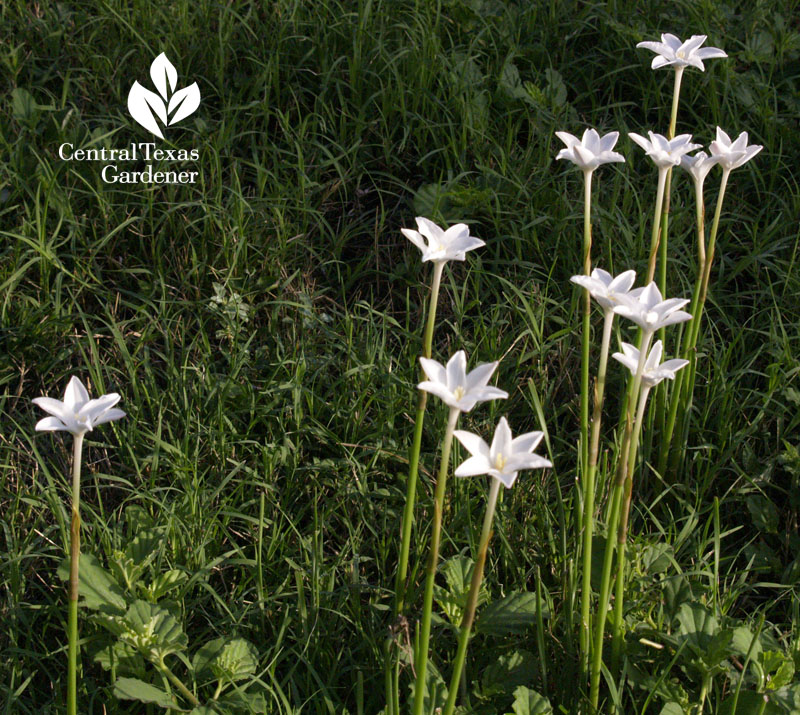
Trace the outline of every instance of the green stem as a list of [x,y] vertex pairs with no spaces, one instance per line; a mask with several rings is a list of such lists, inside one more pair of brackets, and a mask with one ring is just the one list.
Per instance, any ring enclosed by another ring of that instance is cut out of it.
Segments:
[[685,67],[679,66],[675,66],[675,75],[670,123],[667,138],[669,141],[675,136],[677,116],[678,107],[682,76]]
[[636,458],[641,428],[648,396],[651,388],[645,384],[641,390],[634,429],[628,455],[626,461],[626,476],[623,492],[623,502],[618,530],[617,569],[612,648],[612,672],[618,672],[622,641],[622,624],[624,593],[624,581],[626,557],[626,546],[628,526],[632,496],[632,475],[635,468]]
[[[678,434],[683,436],[691,405],[695,379],[696,355],[696,347],[700,329],[700,325],[708,290],[723,202],[730,170],[723,170],[715,211],[706,252],[699,294],[695,312],[689,328],[689,341],[683,354],[691,361],[688,367],[688,374],[682,384],[686,387],[682,390],[680,415]],[[675,449],[670,464],[670,472],[675,473],[683,450]]]
[[[405,594],[411,534],[416,497],[420,451],[427,397],[427,392],[419,391],[414,437],[409,462],[409,471],[406,501],[403,514],[401,544],[399,563],[395,586],[395,603],[394,612],[395,618],[403,613],[405,602]],[[445,262],[435,262],[432,281],[431,296],[423,342],[423,357],[430,358],[432,353],[432,340],[442,274]]]
[[418,651],[418,661],[416,665],[416,677],[414,707],[414,715],[422,715],[423,707],[423,694],[425,690],[434,584],[438,564],[442,517],[445,489],[454,430],[460,413],[460,409],[451,407],[446,430],[441,450],[440,463],[434,498],[434,508],[429,561],[427,573]]
[[592,714],[597,711],[602,660],[602,646],[610,596],[612,563],[614,548],[614,536],[618,531],[619,520],[627,469],[627,457],[629,453],[633,428],[633,414],[636,409],[646,356],[652,337],[652,332],[642,333],[639,360],[636,373],[633,378],[628,401],[624,434],[619,455],[616,477],[610,499],[605,552],[595,628],[590,679],[590,701]]
[[181,693],[192,705],[196,707],[200,706],[200,702],[197,698],[173,672],[165,664],[163,659],[160,659],[156,665],[161,672],[170,680]]
[[[579,471],[583,479],[582,499],[585,515],[587,502],[591,499],[593,508],[594,495],[589,496],[588,460],[589,447],[588,438],[589,410],[589,378],[591,297],[588,289],[584,289],[581,376],[580,420],[580,458]],[[592,170],[584,170],[584,225],[583,258],[584,275],[591,276],[591,245],[592,241],[591,222],[591,188]],[[588,653],[588,631],[582,623],[579,635],[580,648],[582,653]],[[580,549],[580,541],[576,546]]]
[[650,254],[649,254],[647,279],[644,285],[647,285],[654,280],[660,235],[661,216],[664,200],[666,181],[669,171],[668,167],[658,167],[658,180],[655,209],[651,237]]
[[74,434],[73,447],[72,506],[70,537],[70,566],[69,589],[68,628],[68,680],[67,711],[68,715],[77,715],[77,667],[78,645],[78,617],[79,580],[80,530],[80,481],[82,450],[84,433]]
[[[698,262],[697,276],[689,311],[690,315],[695,316],[699,300],[706,261],[705,232],[705,213],[703,197],[703,181],[695,181],[696,215]],[[674,386],[671,392],[669,411],[660,447],[658,466],[658,473],[664,476],[673,436],[676,417],[680,405],[684,403],[682,396],[686,371],[681,370],[676,377]],[[694,350],[692,335],[697,320],[693,320],[686,330],[686,341],[681,352],[684,359],[691,359],[690,355]]]
[[443,715],[452,715],[457,697],[458,689],[476,609],[491,535],[491,528],[501,481],[493,478],[492,479],[479,545],[478,556],[473,569],[471,584],[466,606],[462,620],[457,653],[450,682],[448,696]]
[[595,482],[596,471],[599,455],[599,442],[609,346],[614,316],[613,310],[606,309],[604,315],[604,324],[600,358],[595,391],[590,445],[589,450],[589,462],[584,485],[583,540],[583,564],[581,601],[582,663],[587,675],[590,655],[588,645],[590,637],[591,575],[592,565],[592,544],[594,524],[595,493],[596,489]]

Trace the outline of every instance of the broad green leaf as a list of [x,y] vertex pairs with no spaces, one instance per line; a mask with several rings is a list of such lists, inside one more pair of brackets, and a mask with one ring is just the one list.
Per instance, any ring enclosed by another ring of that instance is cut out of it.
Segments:
[[[482,633],[499,636],[522,633],[536,623],[537,615],[537,604],[536,593],[520,591],[513,592],[501,600],[490,603],[481,613],[476,624],[476,630]],[[550,618],[546,603],[541,602],[542,618]]]
[[538,669],[538,658],[528,651],[515,651],[510,654],[501,656],[484,670],[481,676],[481,696],[488,699],[511,692],[517,687],[531,682],[533,675]]
[[209,706],[200,706],[193,709],[188,715],[219,715],[218,711]]
[[[435,587],[434,596],[438,605],[445,614],[452,625],[459,626],[469,593],[474,562],[471,558],[462,555],[448,559],[440,565],[439,570],[443,575],[447,583],[447,589]],[[489,599],[489,594],[483,581],[479,592],[478,607]]]
[[[429,659],[426,674],[426,680],[423,692],[423,712],[427,715],[433,715],[437,708],[443,709],[447,699],[447,687],[440,673],[431,660]],[[414,702],[415,684],[412,679],[409,685],[409,689],[408,702]]]
[[117,675],[127,675],[141,677],[146,677],[147,670],[145,660],[130,644],[118,640],[95,653],[93,660],[99,664],[105,670],[115,668]]
[[[731,647],[734,653],[742,658],[746,658],[749,652],[752,660],[758,661],[762,650],[762,646],[760,642],[754,635],[747,626],[739,626],[733,630],[733,635],[731,643]],[[755,638],[755,644],[752,643]]]
[[222,652],[227,642],[227,638],[221,637],[208,642],[199,648],[193,657],[192,664],[195,671],[198,675],[210,669],[211,662],[215,660]]
[[[120,586],[114,579],[100,564],[97,558],[91,554],[81,554],[79,561],[79,594],[81,598],[80,605],[87,608],[111,615],[124,613],[128,605]],[[65,558],[59,567],[57,573],[59,578],[69,581],[69,558]]]
[[170,709],[176,709],[182,712],[187,712],[178,707],[174,699],[164,691],[141,680],[132,678],[118,678],[114,684],[114,694],[118,699],[135,700],[145,703],[154,704],[160,707]]
[[762,712],[760,708],[764,705],[765,700],[768,700],[765,711],[763,711],[764,715],[780,715],[785,712],[783,709],[769,702],[769,698],[764,694],[746,690],[741,690],[738,695],[738,700],[734,694],[727,698],[720,706],[718,715],[751,715]]
[[553,710],[549,700],[538,693],[524,686],[520,685],[514,690],[513,694],[515,699],[512,705],[513,711],[513,715],[551,715]]
[[641,562],[644,572],[650,575],[660,573],[668,569],[673,559],[673,550],[671,546],[667,544],[657,543],[658,544],[649,545],[644,548],[641,553]]
[[148,595],[153,601],[157,601],[171,591],[180,586],[188,580],[187,574],[182,571],[173,569],[164,573],[160,574],[146,590]]
[[143,565],[151,560],[156,555],[158,547],[163,543],[164,538],[162,529],[156,528],[150,528],[140,531],[128,544],[125,550],[127,555],[138,565]]
[[746,503],[754,525],[761,531],[767,533],[777,533],[779,519],[778,510],[773,502],[763,495],[758,494],[747,497]]
[[35,119],[39,108],[37,103],[29,91],[24,88],[18,87],[12,90],[12,111],[15,119],[22,123],[30,122]]
[[122,641],[130,644],[145,656],[149,660],[156,662],[170,654],[185,650],[188,640],[180,624],[165,608],[138,599],[133,603],[123,619],[117,619],[118,629],[121,625],[121,630],[118,634]]
[[242,638],[236,638],[226,643],[219,654],[211,661],[210,667],[217,679],[232,682],[236,682],[247,678],[254,674],[258,666],[258,651],[252,643]]
[[687,715],[687,711],[678,703],[674,702],[667,702],[662,708],[659,715]]
[[767,677],[767,688],[771,690],[776,690],[791,683],[795,670],[794,663],[789,657],[778,651],[766,651],[759,654],[758,661]]

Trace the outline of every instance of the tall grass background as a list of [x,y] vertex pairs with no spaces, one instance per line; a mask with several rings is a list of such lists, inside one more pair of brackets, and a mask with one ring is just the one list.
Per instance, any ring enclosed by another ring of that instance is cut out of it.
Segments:
[[[93,395],[118,390],[129,417],[90,435],[83,480],[84,544],[103,562],[132,537],[133,517],[164,528],[156,566],[188,573],[177,597],[191,643],[238,634],[259,646],[259,677],[275,713],[377,712],[383,705],[381,648],[389,628],[428,271],[399,229],[423,214],[443,223],[463,221],[488,245],[446,271],[434,356],[441,361],[463,346],[474,363],[502,358],[495,383],[512,393],[503,410],[519,432],[544,428],[553,471],[524,474],[499,506],[486,580],[491,597],[541,587],[549,616],[538,639],[534,628],[471,650],[466,669],[470,683],[515,649],[537,654],[524,669],[524,682],[570,713],[577,705],[575,471],[578,428],[579,294],[567,279],[581,270],[581,175],[556,162],[553,131],[618,130],[627,164],[598,171],[595,183],[594,262],[612,272],[645,266],[656,172],[624,133],[666,130],[672,73],[649,69],[652,56],[634,45],[663,33],[704,34],[731,56],[686,73],[677,128],[707,145],[717,126],[765,146],[758,158],[731,176],[698,354],[692,421],[682,471],[665,480],[644,469],[633,502],[628,625],[670,629],[666,583],[679,574],[726,617],[758,623],[798,654],[800,349],[799,303],[800,31],[797,2],[506,2],[491,0],[324,0],[320,2],[28,3],[13,0],[0,5],[5,41],[0,49],[0,415],[0,620],[0,702],[8,713],[56,713],[62,709],[66,667],[65,585],[55,576],[68,536],[69,440],[34,435],[33,396],[59,394],[72,373],[90,383]],[[127,91],[162,50],[177,67],[181,86],[197,80],[203,98],[197,113],[170,131],[163,146],[200,149],[198,184],[185,186],[105,185],[98,162],[64,162],[58,145],[121,147],[152,139],[126,114]],[[667,292],[689,298],[694,277],[693,193],[687,177],[675,174]],[[452,480],[442,556],[474,553],[482,513],[483,485]],[[418,588],[424,565],[436,437],[445,412],[432,410],[423,443],[422,478],[410,571]],[[140,712],[135,705],[113,701],[109,675],[89,658],[97,628],[83,624],[81,697],[85,712]],[[501,408],[487,407],[468,417],[464,427],[489,434]],[[628,712],[640,712],[648,694],[631,682],[621,696]],[[486,688],[477,712],[506,712],[510,703]],[[618,414],[623,374],[610,368],[609,414]],[[442,625],[435,633],[439,655],[455,651],[455,634]]]

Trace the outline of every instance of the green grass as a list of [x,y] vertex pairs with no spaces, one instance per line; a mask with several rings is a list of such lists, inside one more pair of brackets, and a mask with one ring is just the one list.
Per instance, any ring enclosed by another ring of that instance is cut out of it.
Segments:
[[[667,482],[647,470],[635,488],[626,617],[630,632],[653,641],[674,630],[673,585],[718,608],[718,618],[762,627],[800,668],[798,529],[800,390],[800,275],[797,3],[697,2],[519,3],[486,0],[277,2],[265,3],[5,3],[0,8],[3,29],[0,120],[0,509],[3,537],[0,564],[0,693],[5,713],[61,713],[66,685],[65,587],[55,574],[68,542],[69,439],[34,432],[36,395],[60,396],[70,375],[81,376],[93,395],[118,390],[128,417],[88,435],[83,478],[84,551],[107,563],[132,535],[135,514],[164,530],[153,569],[184,571],[188,577],[173,597],[193,650],[214,637],[240,635],[258,645],[258,677],[272,712],[336,713],[383,708],[382,644],[389,627],[428,268],[399,230],[421,212],[447,224],[461,219],[488,245],[446,269],[433,354],[441,361],[463,346],[472,363],[502,358],[495,383],[512,393],[507,403],[476,408],[461,425],[487,435],[505,413],[515,433],[546,428],[554,471],[524,474],[499,505],[486,573],[491,599],[541,584],[550,612],[542,637],[548,682],[537,664],[525,671],[524,682],[567,712],[577,712],[576,592],[574,475],[579,403],[579,295],[567,279],[581,270],[581,176],[553,159],[560,145],[553,131],[619,130],[627,165],[600,169],[595,180],[594,262],[612,271],[645,267],[656,172],[624,132],[666,131],[672,74],[648,69],[652,54],[634,48],[643,39],[702,32],[731,56],[686,73],[678,127],[708,145],[716,125],[766,147],[754,161],[731,175],[699,350],[697,384],[684,470]],[[176,64],[181,86],[197,80],[203,99],[197,112],[168,134],[167,146],[199,148],[202,183],[184,188],[104,185],[96,163],[60,161],[59,144],[122,146],[151,139],[126,113],[127,92],[161,50]],[[668,646],[659,652],[630,637],[629,657],[638,670],[618,693],[624,712],[642,712],[655,676],[681,685],[696,703],[700,683]],[[476,550],[486,484],[452,479],[442,549],[444,558]],[[689,297],[694,276],[693,199],[685,176],[676,175],[671,222],[670,294]],[[437,445],[445,410],[431,401],[423,440],[422,481],[411,565],[419,608]],[[90,659],[104,632],[81,610],[83,712],[143,712],[133,703],[113,700],[111,676]],[[524,649],[538,664],[537,635],[533,627],[515,638],[478,635],[467,657],[467,678],[476,681],[500,656]],[[456,637],[441,625],[435,635],[437,667],[447,672]],[[617,415],[623,375],[610,365],[606,415]],[[473,704],[489,714],[511,711],[509,691]],[[716,712],[736,679],[717,678],[706,710]],[[24,112],[11,101],[16,88],[28,91],[39,107]],[[657,693],[646,706],[655,714],[666,700]],[[404,665],[402,697],[414,678]],[[610,419],[603,448],[614,447]]]

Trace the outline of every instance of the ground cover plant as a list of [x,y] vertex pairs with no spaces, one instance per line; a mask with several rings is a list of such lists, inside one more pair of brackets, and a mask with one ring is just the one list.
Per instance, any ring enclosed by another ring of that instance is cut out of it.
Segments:
[[[401,610],[397,582],[431,270],[401,231],[423,215],[443,227],[462,222],[486,244],[443,271],[430,357],[442,364],[463,348],[471,366],[499,361],[491,383],[509,394],[462,416],[459,428],[490,441],[504,415],[514,435],[542,431],[538,451],[553,469],[520,472],[512,490],[499,489],[489,552],[481,549],[489,477],[448,480],[423,708],[445,707],[474,562],[487,553],[456,713],[591,712],[582,630],[584,507],[580,478],[583,292],[569,280],[583,269],[582,175],[554,158],[564,146],[554,132],[617,131],[625,165],[601,167],[593,178],[592,263],[616,276],[628,268],[647,276],[655,189],[653,166],[627,134],[664,131],[671,106],[671,73],[649,68],[653,55],[636,43],[699,33],[728,54],[684,75],[676,130],[707,146],[720,126],[765,148],[728,181],[700,328],[681,334],[696,346],[685,416],[654,388],[642,435],[629,522],[617,668],[607,628],[598,707],[628,713],[783,713],[800,711],[799,484],[798,161],[800,27],[794,2],[524,3],[483,0],[318,2],[277,0],[271,3],[5,3],[0,8],[3,29],[0,190],[0,438],[2,702],[7,713],[65,713],[68,688],[68,601],[72,436],[35,433],[38,396],[58,396],[74,375],[96,396],[118,393],[126,416],[85,434],[81,480],[78,712],[192,711],[205,712],[375,713],[387,707],[386,654],[390,651],[403,713],[411,710],[440,441],[447,410],[431,398],[420,438],[419,478]],[[178,67],[182,87],[198,81],[201,106],[166,137],[165,148],[199,147],[200,183],[167,186],[104,184],[95,163],[62,161],[58,146],[118,146],[151,138],[126,112],[128,90],[162,51]],[[627,370],[608,360],[589,584],[599,594]],[[697,269],[695,193],[688,173],[672,176],[665,296],[692,297]],[[610,352],[635,345],[636,331],[615,321]],[[599,356],[603,323],[591,314],[591,360]],[[472,454],[455,439],[449,464],[451,473]],[[705,181],[707,207],[713,204],[718,178]],[[677,357],[667,334],[664,357]]]

